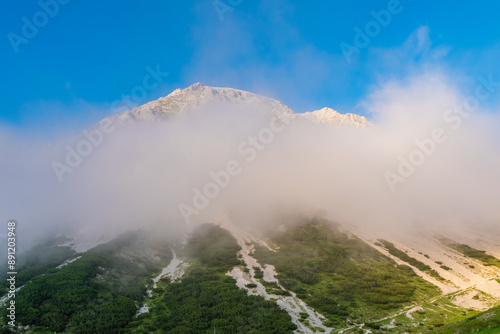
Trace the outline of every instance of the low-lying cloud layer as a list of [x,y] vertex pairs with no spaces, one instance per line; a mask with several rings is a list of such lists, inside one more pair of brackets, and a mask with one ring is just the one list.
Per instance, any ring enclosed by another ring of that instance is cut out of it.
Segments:
[[440,226],[461,225],[495,228],[500,221],[498,202],[500,195],[499,114],[482,110],[482,103],[492,95],[500,93],[500,85],[492,78],[485,75],[470,94],[460,92],[445,75],[432,73],[382,85],[363,101],[362,105],[372,114],[373,127],[363,129],[334,127],[302,121],[270,122],[269,118],[258,112],[239,107],[220,106],[154,123],[139,123],[133,126],[114,125],[80,162],[63,173],[61,183],[54,171],[54,160],[66,166],[67,146],[74,148],[86,136],[45,146],[36,144],[37,138],[26,138],[2,131],[0,145],[0,180],[2,187],[0,198],[0,220],[16,219],[19,223],[19,242],[84,227],[93,233],[114,234],[133,227],[143,226],[167,233],[184,230],[187,221],[192,224],[216,220],[220,215],[230,214],[237,224],[264,227],[279,214],[310,214],[321,210],[338,221],[373,228],[405,231],[407,227],[418,225]]

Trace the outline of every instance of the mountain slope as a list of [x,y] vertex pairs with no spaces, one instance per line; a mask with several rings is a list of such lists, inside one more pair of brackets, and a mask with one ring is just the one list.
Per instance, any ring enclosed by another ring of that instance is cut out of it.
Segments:
[[[175,242],[140,232],[127,233],[114,240],[80,253],[69,252],[65,240],[55,240],[53,245],[45,244],[43,250],[51,258],[50,263],[41,256],[32,260],[20,273],[19,278],[26,271],[32,273],[18,292],[16,302],[19,307],[18,324],[31,326],[31,330],[21,327],[17,332],[46,332],[50,330],[71,333],[142,333],[159,332],[212,333],[215,325],[216,332],[275,333],[368,333],[388,333],[417,332],[460,333],[461,324],[475,328],[496,326],[497,308],[481,315],[469,305],[457,303],[473,291],[472,301],[487,296],[477,290],[454,288],[454,293],[442,294],[439,289],[415,274],[408,263],[384,253],[381,248],[342,229],[341,225],[322,219],[298,219],[268,235],[266,241],[236,226],[227,218],[222,218],[214,225],[203,225],[193,231],[185,243],[177,237]],[[472,252],[469,246],[467,253],[492,261],[481,252]],[[492,277],[500,277],[490,272],[488,277],[490,282],[497,283]],[[392,247],[404,247],[390,238]],[[492,306],[499,304],[500,298],[492,298]],[[400,256],[405,260],[415,255],[408,251],[408,257]]]

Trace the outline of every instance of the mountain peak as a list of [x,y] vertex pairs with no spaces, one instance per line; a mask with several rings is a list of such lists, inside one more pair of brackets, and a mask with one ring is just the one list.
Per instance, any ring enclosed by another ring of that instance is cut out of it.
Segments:
[[159,99],[110,117],[121,122],[132,122],[140,120],[152,121],[152,120],[169,118],[178,114],[185,113],[194,112],[212,103],[220,103],[238,106],[247,106],[267,113],[274,117],[280,118],[284,117],[303,118],[316,122],[325,123],[333,125],[361,127],[365,127],[369,125],[368,120],[364,117],[352,114],[341,114],[333,109],[327,107],[313,112],[297,114],[287,106],[279,101],[268,97],[237,89],[225,87],[212,87],[198,82],[186,88],[182,89],[176,89],[168,95]]
[[204,87],[204,85],[202,83],[198,82],[196,83],[195,83],[187,88],[185,89],[196,90]]
[[290,116],[295,114],[290,108],[278,101],[271,98],[238,89],[222,87],[210,87],[198,82],[184,89],[177,89],[168,95],[159,99],[123,112],[117,115],[111,117],[123,122],[131,122],[139,120],[149,120],[160,119],[187,112],[193,112],[213,103],[220,103],[234,105],[243,105],[267,112],[277,117]]
[[183,93],[184,92],[193,92],[201,89],[205,87],[202,83],[198,82],[184,89],[178,88],[168,95],[162,98],[164,99],[168,97],[175,96]]
[[318,110],[315,112],[328,114],[331,113],[336,114],[340,114],[339,112],[333,109],[328,107],[324,107],[324,108]]
[[370,125],[366,117],[350,113],[342,114],[331,108],[325,107],[323,108],[312,112],[308,112],[301,114],[306,118],[313,121],[322,123],[338,125],[343,126],[366,127]]

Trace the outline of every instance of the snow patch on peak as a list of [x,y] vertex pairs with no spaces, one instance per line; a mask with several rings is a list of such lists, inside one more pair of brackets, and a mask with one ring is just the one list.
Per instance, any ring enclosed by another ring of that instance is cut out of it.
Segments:
[[366,117],[350,113],[342,114],[331,108],[326,107],[316,111],[303,113],[302,116],[314,122],[317,122],[341,126],[361,128],[371,126]]
[[239,107],[247,107],[253,110],[260,111],[274,118],[281,119],[299,119],[311,122],[336,126],[360,128],[368,127],[372,126],[365,117],[350,113],[342,114],[330,108],[325,108],[311,112],[298,114],[281,102],[268,97],[237,89],[224,87],[211,87],[198,82],[184,89],[176,89],[170,94],[155,101],[150,102],[132,109],[110,117],[107,119],[117,123],[134,123],[138,121],[151,121],[167,119],[180,114],[196,112],[212,105],[225,105]]
[[202,83],[198,82],[196,83],[195,83],[187,88],[187,90],[197,90],[202,88],[205,87]]
[[182,89],[178,88],[173,91],[173,92],[166,96],[161,98],[161,99],[165,99],[169,97],[172,97],[178,95],[182,93]]
[[275,117],[282,117],[291,116],[295,114],[291,109],[277,100],[245,91],[231,88],[214,87],[206,86],[201,83],[196,83],[184,89],[177,89],[165,97],[159,99],[110,117],[112,121],[124,122],[127,123],[142,120],[148,121],[152,120],[169,118],[178,114],[193,112],[201,109],[205,106],[216,103],[244,106],[266,111]]

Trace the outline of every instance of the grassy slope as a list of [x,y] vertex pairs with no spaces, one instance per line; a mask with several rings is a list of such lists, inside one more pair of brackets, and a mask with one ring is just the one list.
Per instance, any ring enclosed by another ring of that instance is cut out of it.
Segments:
[[[436,329],[442,328],[445,324],[457,322],[477,314],[480,312],[462,308],[455,305],[451,302],[450,296],[442,296],[418,304],[419,309],[414,309],[408,316],[409,309],[405,309],[402,313],[393,318],[387,319],[376,324],[382,326],[392,325],[396,327],[389,330],[379,331],[373,331],[374,334],[387,332],[394,333],[426,333],[431,332]],[[346,334],[351,333],[346,331]]]
[[429,332],[429,333],[444,334],[455,334],[478,333],[500,333],[500,305],[487,311],[468,318],[442,327]]
[[293,291],[307,303],[329,318],[329,325],[340,327],[345,325],[346,319],[357,322],[369,322],[391,314],[414,301],[423,301],[439,294],[439,290],[419,277],[407,266],[400,266],[357,238],[351,238],[325,223],[318,221],[312,221],[292,227],[271,239],[280,249],[275,253],[261,247],[257,248],[255,255],[260,262],[275,265],[281,283],[287,288]]

